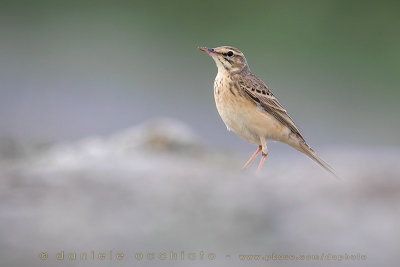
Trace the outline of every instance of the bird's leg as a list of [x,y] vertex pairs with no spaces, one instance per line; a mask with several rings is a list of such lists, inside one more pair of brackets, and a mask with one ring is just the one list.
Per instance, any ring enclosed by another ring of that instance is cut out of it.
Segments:
[[256,152],[255,152],[243,167],[242,169],[243,169],[247,168],[254,159],[262,149],[262,146],[260,145]]
[[264,162],[264,161],[266,158],[268,154],[265,154],[263,151],[262,153],[262,157],[258,167],[258,171],[260,171]]
[[268,151],[265,138],[261,137],[260,139],[261,143],[262,153],[262,157],[258,167],[258,171],[260,171],[264,162],[264,161],[266,158],[268,154]]

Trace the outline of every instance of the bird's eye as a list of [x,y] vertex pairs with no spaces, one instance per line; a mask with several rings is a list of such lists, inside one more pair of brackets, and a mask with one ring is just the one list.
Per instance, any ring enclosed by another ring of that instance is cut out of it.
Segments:
[[230,57],[234,56],[233,55],[233,52],[231,51],[230,51],[226,54]]

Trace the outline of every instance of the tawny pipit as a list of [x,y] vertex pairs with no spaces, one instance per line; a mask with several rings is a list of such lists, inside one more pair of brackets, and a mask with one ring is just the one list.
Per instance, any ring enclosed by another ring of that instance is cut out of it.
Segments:
[[223,47],[212,48],[200,47],[198,48],[211,56],[217,65],[218,71],[214,84],[214,95],[218,111],[228,130],[232,130],[238,135],[249,142],[260,146],[257,150],[243,167],[246,168],[257,155],[262,150],[262,157],[258,169],[260,170],[268,153],[267,146],[267,140],[276,140],[287,144],[305,154],[316,162],[328,171],[334,174],[333,169],[324,161],[308,146],[300,132],[285,110],[279,103],[273,94],[269,89],[261,80],[251,73],[243,53],[234,47],[222,46]]

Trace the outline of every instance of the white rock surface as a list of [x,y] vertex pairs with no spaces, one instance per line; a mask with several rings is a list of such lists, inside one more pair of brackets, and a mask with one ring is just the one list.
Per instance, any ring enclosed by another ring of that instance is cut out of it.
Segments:
[[[342,260],[342,265],[351,266],[398,266],[399,260],[397,256],[400,246],[400,168],[398,162],[400,151],[381,148],[337,148],[326,151],[341,177],[337,180],[297,153],[284,159],[271,157],[261,173],[255,174],[255,164],[246,172],[239,170],[248,155],[236,155],[231,152],[213,150],[203,145],[187,126],[170,119],[152,121],[107,137],[90,137],[74,143],[55,144],[47,148],[12,154],[3,153],[0,162],[0,252],[1,266],[92,266],[116,264],[120,266],[189,266],[245,266],[249,264],[264,266],[272,264],[262,260],[258,263],[241,261],[238,254],[287,254],[299,257],[303,255],[354,254],[366,255],[367,260]],[[293,261],[285,260],[273,263],[288,266],[337,266],[337,261],[297,259]],[[107,260],[69,260],[66,255],[71,252],[82,253],[107,253]],[[167,255],[167,260],[154,259],[137,261],[135,254],[140,252]],[[120,263],[108,258],[111,249],[114,254],[121,252],[126,256]],[[58,262],[55,255],[63,250],[65,259]],[[42,261],[39,257],[40,252],[48,252],[48,259]],[[169,260],[171,250],[177,253],[178,260]],[[193,261],[188,259],[188,253],[196,253],[197,259]],[[216,260],[207,260],[210,253],[216,253]],[[185,259],[179,259],[183,250]],[[203,250],[204,260],[199,258]]]

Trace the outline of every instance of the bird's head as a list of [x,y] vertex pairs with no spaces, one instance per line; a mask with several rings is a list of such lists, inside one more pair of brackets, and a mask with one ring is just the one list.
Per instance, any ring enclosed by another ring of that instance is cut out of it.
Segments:
[[199,49],[205,52],[211,56],[214,60],[218,68],[218,72],[227,72],[233,74],[244,72],[248,72],[249,68],[246,59],[241,51],[236,48],[228,46],[220,46],[222,47],[211,48],[203,47],[199,47]]

